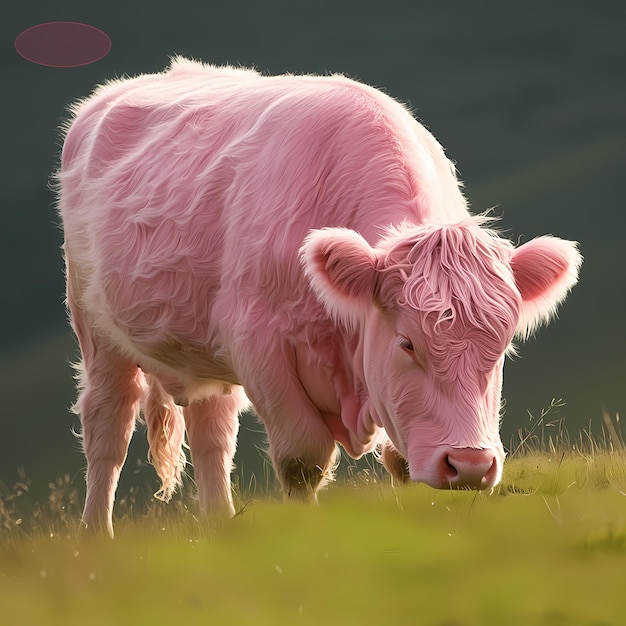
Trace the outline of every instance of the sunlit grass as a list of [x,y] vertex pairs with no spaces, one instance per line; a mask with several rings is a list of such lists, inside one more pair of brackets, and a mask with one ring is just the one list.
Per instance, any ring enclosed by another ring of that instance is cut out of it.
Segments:
[[554,416],[558,404],[531,422],[512,445],[502,482],[492,493],[436,491],[420,484],[394,488],[377,466],[349,473],[320,495],[320,506],[284,504],[276,494],[241,492],[238,496],[239,514],[223,528],[211,533],[198,518],[190,490],[167,505],[156,501],[146,506],[135,493],[122,494],[116,509],[116,539],[85,537],[79,531],[81,485],[65,477],[50,485],[49,501],[37,504],[29,503],[27,478],[4,490],[0,503],[0,605],[7,624],[130,624],[134,623],[295,624],[374,624],[395,622],[449,626],[540,624],[620,624],[626,621],[622,587],[626,561],[626,461],[618,418],[608,419],[597,435],[588,430],[573,438]]

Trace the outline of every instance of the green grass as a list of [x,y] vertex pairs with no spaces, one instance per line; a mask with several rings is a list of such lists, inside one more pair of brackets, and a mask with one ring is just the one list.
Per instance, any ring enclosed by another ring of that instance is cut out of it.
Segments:
[[376,468],[355,473],[322,492],[319,506],[286,504],[275,496],[239,497],[240,514],[221,529],[211,533],[196,519],[194,499],[187,494],[166,505],[157,501],[144,508],[131,493],[121,498],[117,509],[116,540],[77,535],[80,506],[77,487],[67,478],[51,484],[49,502],[28,506],[25,482],[5,491],[0,502],[0,604],[5,624],[255,624],[432,624],[440,626],[563,624],[623,624],[626,620],[623,585],[626,562],[626,457],[617,421],[608,419],[601,434],[584,432],[572,442],[560,421],[549,421],[551,408],[532,422],[531,428],[520,435],[516,452],[507,460],[503,482],[493,493],[436,491],[419,484],[394,489]]

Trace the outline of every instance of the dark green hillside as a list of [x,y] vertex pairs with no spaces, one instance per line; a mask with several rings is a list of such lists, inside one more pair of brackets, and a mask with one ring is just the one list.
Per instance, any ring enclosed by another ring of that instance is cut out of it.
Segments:
[[11,434],[0,439],[2,466],[0,481],[10,484],[17,479],[17,468],[22,468],[28,477],[35,481],[35,487],[40,494],[47,491],[47,483],[58,475],[66,473],[75,474],[82,465],[80,455],[76,452],[78,443],[71,433],[72,428],[77,428],[78,421],[68,410],[74,396],[72,373],[69,363],[74,360],[75,340],[67,332],[52,335],[22,349],[15,348],[3,354],[0,360],[0,367],[3,375],[0,379],[0,392],[2,399],[2,420],[4,431]]
[[[67,102],[88,94],[95,84],[111,77],[163,69],[170,54],[181,53],[211,62],[253,65],[264,72],[342,72],[377,86],[405,102],[446,147],[466,183],[466,192],[476,213],[495,206],[503,227],[516,242],[547,232],[580,241],[585,260],[580,282],[561,311],[560,319],[519,350],[522,357],[505,367],[506,414],[503,427],[505,443],[527,420],[526,410],[538,414],[555,396],[567,402],[561,412],[573,430],[599,419],[603,403],[614,414],[626,407],[626,333],[622,324],[626,298],[626,264],[624,257],[623,165],[626,160],[626,6],[623,2],[533,1],[523,3],[401,0],[280,0],[228,2],[109,2],[101,4],[64,0],[51,4],[38,0],[11,8],[0,22],[0,67],[4,95],[0,100],[2,201],[0,323],[0,480],[9,483],[22,465],[37,484],[44,485],[58,473],[77,474],[83,464],[70,431],[76,420],[66,411],[73,398],[71,371],[67,364],[75,351],[65,323],[60,237],[47,180],[56,165],[59,126]],[[77,20],[98,26],[109,34],[114,45],[109,55],[91,66],[63,70],[33,65],[16,55],[12,42],[23,29],[50,20]],[[261,468],[252,442],[243,445],[238,462],[248,468]],[[137,443],[129,462],[130,473],[146,449]]]

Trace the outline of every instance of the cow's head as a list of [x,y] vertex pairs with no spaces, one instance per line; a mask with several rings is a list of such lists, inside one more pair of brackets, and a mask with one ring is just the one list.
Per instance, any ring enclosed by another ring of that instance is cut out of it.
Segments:
[[407,461],[409,478],[438,487],[490,488],[500,480],[504,456],[499,430],[503,361],[514,337],[527,338],[539,325],[548,321],[577,279],[581,259],[575,243],[551,237],[539,237],[517,248],[483,226],[484,219],[475,217],[453,225],[403,225],[389,230],[374,248],[353,230],[333,228],[312,231],[302,248],[303,265],[314,290],[330,315],[349,330],[358,334],[362,344],[362,374],[369,391],[374,421],[385,429],[396,450]]

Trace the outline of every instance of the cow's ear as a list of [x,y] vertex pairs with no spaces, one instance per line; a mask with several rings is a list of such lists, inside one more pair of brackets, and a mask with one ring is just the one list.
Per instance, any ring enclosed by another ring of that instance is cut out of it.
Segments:
[[516,249],[510,261],[516,285],[522,297],[522,309],[517,331],[518,336],[526,338],[540,325],[549,321],[555,313],[558,306],[578,280],[578,274],[582,259],[577,247],[577,243],[548,236],[543,236],[532,240]]
[[311,231],[300,250],[301,260],[306,274],[314,291],[330,315],[353,326],[357,324],[373,301],[377,278],[376,263],[377,258],[374,250],[364,238],[353,230],[338,228],[328,228]]

